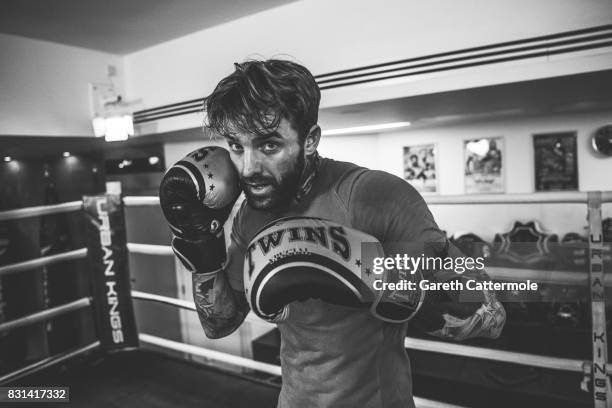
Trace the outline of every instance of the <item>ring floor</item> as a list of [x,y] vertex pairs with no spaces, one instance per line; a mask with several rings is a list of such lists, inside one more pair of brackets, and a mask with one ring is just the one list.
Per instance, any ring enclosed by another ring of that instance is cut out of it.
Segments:
[[[279,387],[243,377],[239,375],[204,366],[151,351],[140,350],[111,354],[103,357],[95,354],[87,358],[80,358],[61,366],[51,367],[18,380],[7,386],[70,386],[70,403],[37,403],[31,405],[43,407],[134,408],[188,408],[240,408],[275,407],[279,392]],[[2,408],[10,406],[24,408],[29,403],[17,403],[13,404],[1,404]]]

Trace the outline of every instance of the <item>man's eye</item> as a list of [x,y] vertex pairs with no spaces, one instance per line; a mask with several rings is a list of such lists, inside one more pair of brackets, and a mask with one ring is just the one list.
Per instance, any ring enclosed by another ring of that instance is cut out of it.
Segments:
[[228,145],[231,151],[238,153],[242,151],[242,146],[236,143],[228,143]]
[[265,143],[262,147],[264,152],[269,153],[275,152],[277,151],[279,146],[275,143]]

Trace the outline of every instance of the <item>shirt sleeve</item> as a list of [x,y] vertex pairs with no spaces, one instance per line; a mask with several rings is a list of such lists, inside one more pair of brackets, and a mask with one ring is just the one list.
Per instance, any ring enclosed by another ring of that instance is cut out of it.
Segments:
[[[363,173],[355,180],[348,204],[349,213],[353,227],[373,236],[381,242],[386,257],[399,257],[439,259],[454,258],[463,256],[448,240],[445,233],[438,226],[424,199],[415,188],[405,181],[386,172],[369,170]],[[440,282],[456,280],[463,278],[452,269],[435,269],[419,267],[423,274]]]
[[382,171],[369,170],[361,173],[354,182],[348,198],[347,206],[353,227],[374,236],[385,246],[396,246],[400,243],[446,242],[445,233],[440,230],[422,196],[408,183],[400,178]]
[[[411,257],[423,256],[445,260],[452,259],[454,264],[461,258],[465,259],[465,255],[448,240],[445,233],[438,226],[424,199],[410,184],[396,176],[380,171],[366,171],[355,180],[348,205],[349,212],[354,227],[375,237],[380,241],[387,257],[406,254]],[[423,272],[425,277],[439,282],[464,281],[469,279],[488,280],[487,272],[474,268],[468,268],[460,273],[454,267],[444,268],[426,268]],[[462,314],[468,315],[485,300],[486,293],[475,291],[451,291],[434,291],[435,296],[429,296],[434,301],[440,301],[448,296],[457,308],[462,307],[466,309]]]

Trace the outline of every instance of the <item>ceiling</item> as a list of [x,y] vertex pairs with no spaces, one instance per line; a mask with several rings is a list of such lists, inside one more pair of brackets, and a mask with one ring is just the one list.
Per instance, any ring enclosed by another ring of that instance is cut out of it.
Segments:
[[383,123],[407,121],[411,122],[413,127],[423,127],[527,116],[564,114],[593,111],[612,110],[612,69],[596,72],[528,81],[445,92],[322,109],[319,115],[319,122],[323,129],[334,129]]
[[88,0],[0,0],[0,33],[22,36],[55,42],[123,55],[239,18],[296,1],[297,0],[104,0],[100,1]]

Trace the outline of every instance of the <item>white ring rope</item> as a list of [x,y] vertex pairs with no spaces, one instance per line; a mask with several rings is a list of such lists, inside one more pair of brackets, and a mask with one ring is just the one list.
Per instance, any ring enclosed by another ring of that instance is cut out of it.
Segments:
[[126,207],[139,206],[160,206],[159,196],[127,196],[123,197],[123,201]]
[[[475,196],[463,195],[452,195],[424,196],[425,200],[430,204],[512,204],[545,203],[587,203],[588,192],[550,192],[548,193],[503,194],[473,195]],[[29,207],[4,211],[0,211],[0,221],[4,221],[39,216],[68,212],[79,210],[83,208],[83,201],[74,201],[57,204]],[[127,207],[138,206],[159,206],[159,196],[127,196],[122,198],[124,203]],[[602,194],[602,202],[612,202],[612,191],[604,191]]]
[[[424,196],[425,201],[429,204],[442,205],[465,204],[522,204],[539,203],[543,204],[550,203],[587,203],[588,197],[588,192],[545,192],[547,193],[501,194],[465,195],[450,195]],[[159,197],[155,196],[125,196],[124,200],[125,206],[155,206],[159,205]],[[602,191],[602,202],[612,202],[612,191]]]
[[[495,280],[514,282],[523,282],[527,280],[531,280],[536,282],[560,285],[578,285],[587,287],[589,278],[588,273],[584,272],[576,271],[544,270],[521,268],[498,267],[488,266],[485,269],[488,275]],[[170,256],[175,255],[170,245],[157,245],[134,243],[128,243],[127,246],[130,253],[151,255]],[[604,276],[604,281],[606,286],[612,286],[612,274],[608,274]],[[0,276],[2,273],[2,268],[0,268]]]
[[135,243],[127,243],[128,252],[133,253],[151,255],[174,255],[174,253],[171,246],[167,245],[158,245]]
[[48,256],[46,256],[8,265],[0,266],[0,277],[6,275],[14,273],[18,273],[48,265],[56,263],[79,259],[83,259],[87,257],[87,248],[82,248],[80,249],[74,250]]
[[[583,364],[592,364],[588,361],[542,356],[525,353],[492,349],[437,341],[419,339],[407,337],[405,341],[405,347],[409,349],[470,357],[517,364],[552,369],[579,372],[583,372]],[[195,303],[191,302],[159,295],[136,291],[132,291],[132,298],[153,301],[175,306],[189,310],[196,311]],[[251,313],[248,313],[252,320],[264,322]]]
[[96,349],[100,346],[99,340],[78,349],[57,354],[36,362],[4,375],[0,377],[0,384],[11,382],[22,377],[67,360]]
[[73,311],[90,306],[93,298],[87,297],[76,300],[72,302],[38,312],[0,324],[0,333],[21,327],[49,320],[55,317],[66,314]]
[[[545,193],[507,194],[460,195],[449,195],[427,196],[423,197],[428,204],[452,205],[461,204],[535,204],[539,203],[543,204],[550,203],[587,203],[588,199],[588,192],[547,192]],[[612,191],[604,191],[602,194],[602,202],[612,202]]]
[[184,309],[189,310],[196,311],[196,307],[194,303],[189,301],[178,299],[173,298],[149,293],[137,291],[131,291],[132,298],[142,300],[146,300],[153,301],[178,307]]
[[69,212],[83,209],[83,201],[74,201],[72,202],[67,202],[58,204],[39,206],[29,207],[5,211],[0,211],[0,221],[4,221],[47,215]]
[[[521,268],[497,267],[489,266],[485,266],[485,270],[489,277],[499,281],[522,282],[529,280],[538,282],[558,285],[581,286],[587,288],[589,284],[589,276],[588,272],[578,271],[544,270]],[[608,274],[604,276],[604,281],[606,286],[612,286],[612,274]]]
[[198,346],[190,345],[142,333],[138,335],[141,342],[176,351],[183,352],[188,354],[206,358],[236,366],[253,369],[259,371],[274,375],[281,376],[281,367],[267,363],[259,362],[247,358],[207,349]]
[[578,372],[583,372],[583,365],[592,363],[588,361],[551,357],[517,352],[493,349],[436,341],[407,337],[405,340],[405,347],[409,349],[446,354],[497,361],[550,369]]
[[[152,301],[175,306],[180,308],[197,312],[197,310],[194,302],[169,297],[161,295],[154,294],[138,291],[131,291],[132,298],[135,299]],[[259,318],[253,312],[249,312],[245,320],[246,322],[268,326],[271,328],[277,326],[274,324]]]

